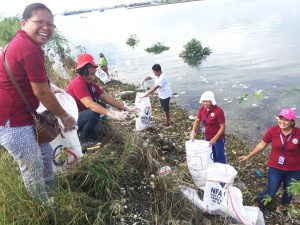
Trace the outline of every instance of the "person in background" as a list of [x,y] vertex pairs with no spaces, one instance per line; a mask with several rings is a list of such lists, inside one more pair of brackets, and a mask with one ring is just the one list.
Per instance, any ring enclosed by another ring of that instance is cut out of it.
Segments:
[[108,64],[106,59],[103,53],[101,52],[99,55],[100,59],[99,60],[99,65],[102,70],[108,75],[109,75],[108,70]]
[[172,92],[165,73],[162,72],[161,67],[159,64],[155,64],[152,66],[152,70],[154,75],[148,76],[147,76],[142,80],[141,84],[143,85],[145,81],[153,79],[155,80],[154,85],[143,97],[146,97],[157,90],[158,95],[160,102],[162,108],[165,113],[165,121],[164,125],[169,127],[170,123],[170,106],[169,108],[170,103],[170,99],[172,95]]
[[292,179],[300,180],[300,129],[295,126],[295,112],[289,108],[287,109],[282,109],[278,115],[277,120],[277,125],[273,126],[267,130],[263,137],[261,142],[246,156],[241,156],[237,159],[241,161],[245,161],[258,154],[261,152],[271,143],[271,149],[268,162],[269,169],[268,170],[268,181],[266,190],[259,195],[256,200],[260,207],[264,207],[262,200],[267,196],[274,197],[282,183],[283,185],[283,194],[281,200],[281,204],[277,207],[277,211],[285,211],[287,205],[291,203],[292,196],[287,192],[287,188],[291,185]]
[[194,122],[193,127],[190,133],[190,140],[194,141],[200,122],[202,125],[201,131],[207,141],[209,141],[212,147],[213,157],[214,162],[217,162],[226,164],[226,160],[224,148],[225,146],[225,118],[223,110],[218,106],[217,107],[216,102],[213,91],[205,91],[201,96],[199,103],[201,103],[197,116]]
[[22,16],[21,25],[21,29],[17,31],[16,35],[8,45],[7,49],[0,56],[0,106],[1,110],[0,117],[0,144],[5,147],[13,158],[18,164],[25,187],[30,196],[40,201],[49,203],[49,196],[46,191],[46,185],[51,189],[55,189],[56,185],[53,173],[52,166],[52,157],[53,151],[49,143],[38,144],[33,125],[33,119],[30,112],[26,109],[23,100],[15,88],[8,75],[4,66],[4,53],[11,70],[24,93],[27,100],[31,106],[31,109],[35,112],[38,107],[40,102],[51,112],[55,114],[61,121],[66,132],[76,128],[76,121],[61,106],[52,92],[48,84],[48,78],[44,63],[44,55],[41,48],[48,42],[54,32],[55,26],[53,20],[53,15],[49,9],[44,4],[38,3],[27,5]]
[[[131,113],[135,113],[135,109],[131,109],[108,94],[100,88],[100,86],[93,81],[95,77],[96,69],[98,66],[94,61],[94,59],[92,55],[85,53],[80,55],[79,55],[76,68],[77,75],[69,84],[66,89],[66,92],[72,96],[75,100],[77,104],[79,111],[78,126],[79,138],[82,143],[89,142],[94,142],[93,138],[94,134],[94,130],[97,124],[102,122],[101,115],[106,115],[111,117],[114,119],[125,119],[127,115],[124,111]],[[101,100],[114,107],[123,111],[117,111],[105,108],[100,104],[98,100]]]

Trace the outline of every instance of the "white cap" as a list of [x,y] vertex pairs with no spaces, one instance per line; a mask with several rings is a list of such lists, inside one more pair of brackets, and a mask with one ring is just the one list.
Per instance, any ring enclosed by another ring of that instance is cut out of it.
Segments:
[[216,105],[216,101],[214,95],[215,94],[211,91],[208,91],[204,92],[201,96],[200,101],[199,99],[199,103],[202,103],[204,101],[211,101],[212,105]]

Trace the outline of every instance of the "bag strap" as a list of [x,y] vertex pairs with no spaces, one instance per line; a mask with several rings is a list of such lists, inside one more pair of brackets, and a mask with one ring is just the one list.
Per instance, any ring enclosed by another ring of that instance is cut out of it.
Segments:
[[28,111],[32,113],[30,114],[34,114],[31,107],[26,98],[23,91],[20,86],[10,68],[7,61],[6,54],[6,48],[5,51],[3,53],[3,60],[6,71],[12,82],[20,96],[24,102],[25,104],[27,112]]

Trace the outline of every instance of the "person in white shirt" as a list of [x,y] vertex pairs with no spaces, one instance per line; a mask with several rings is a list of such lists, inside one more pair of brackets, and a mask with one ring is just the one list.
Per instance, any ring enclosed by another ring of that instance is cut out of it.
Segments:
[[155,81],[154,86],[142,97],[146,97],[148,96],[152,93],[157,90],[158,96],[160,100],[160,103],[162,108],[165,113],[165,126],[169,126],[170,124],[170,106],[169,108],[170,100],[171,95],[172,97],[172,92],[167,79],[166,75],[162,72],[161,67],[159,64],[153,64],[152,69],[154,76],[147,76],[143,79],[142,84],[146,81],[149,80],[154,79]]

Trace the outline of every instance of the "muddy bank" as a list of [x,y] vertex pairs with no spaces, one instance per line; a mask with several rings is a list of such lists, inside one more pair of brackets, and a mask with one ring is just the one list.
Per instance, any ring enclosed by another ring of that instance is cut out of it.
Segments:
[[[185,141],[189,140],[189,134],[194,120],[189,119],[189,113],[174,103],[174,99],[171,100],[171,124],[168,128],[163,126],[163,112],[161,111],[158,99],[156,95],[152,93],[151,98],[152,108],[152,117],[151,126],[145,131],[139,132],[140,138],[146,148],[152,148],[156,150],[158,154],[157,159],[162,166],[169,165],[173,170],[182,171],[187,171],[185,148]],[[244,205],[254,205],[253,198],[264,190],[266,183],[267,161],[267,153],[258,155],[248,162],[240,163],[237,161],[237,157],[248,153],[250,150],[245,143],[232,134],[226,133],[226,156],[229,164],[235,167],[238,172],[238,175],[235,181],[235,185],[241,189],[243,194]],[[114,80],[103,87],[109,93],[124,101],[129,105],[133,105],[136,91],[138,91],[134,85],[122,83]],[[265,223],[271,225],[280,224],[280,216],[274,212],[280,201],[281,190],[276,196],[268,209],[264,213]],[[130,132],[134,132],[135,126],[134,117],[118,125],[124,129],[126,129]],[[215,219],[217,217],[208,216],[214,224],[224,224],[224,218]],[[121,97],[119,93],[129,90],[133,92],[131,96]],[[256,176],[254,171],[258,169],[262,172],[263,178],[259,180]],[[193,185],[192,179],[188,178],[188,182]],[[221,223],[216,223],[217,220]]]

